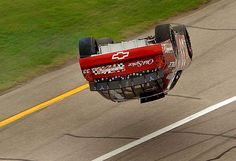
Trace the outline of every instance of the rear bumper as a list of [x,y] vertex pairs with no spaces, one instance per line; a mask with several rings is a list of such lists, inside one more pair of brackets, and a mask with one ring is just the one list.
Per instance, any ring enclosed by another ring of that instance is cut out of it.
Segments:
[[[160,70],[159,71],[155,71],[147,73],[133,73],[135,74],[131,76],[127,76],[126,78],[118,80],[116,80],[108,82],[109,81],[103,82],[89,82],[91,92],[92,91],[102,91],[118,89],[123,88],[130,87],[134,87],[134,86],[143,84],[148,83],[154,81],[156,81],[164,77],[164,72]],[[160,86],[163,86],[161,83]]]

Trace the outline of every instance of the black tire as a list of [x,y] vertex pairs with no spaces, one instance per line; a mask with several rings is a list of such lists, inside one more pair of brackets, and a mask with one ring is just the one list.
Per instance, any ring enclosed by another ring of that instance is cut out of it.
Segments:
[[156,26],[155,31],[155,37],[156,43],[160,43],[168,40],[171,40],[172,46],[173,44],[174,53],[177,54],[177,47],[175,37],[174,31],[171,25],[172,24],[162,24],[164,25],[160,25]]
[[171,85],[169,90],[173,89],[175,85],[176,85],[182,73],[182,70],[181,70],[177,72],[173,81]]
[[92,55],[97,54],[98,49],[98,45],[97,44],[96,39],[95,39],[92,37],[85,37],[87,38],[83,38],[79,40],[79,48],[80,58],[84,58]]
[[164,25],[160,25],[156,26],[155,31],[155,39],[157,43],[161,43],[161,42],[171,39],[171,28],[170,24],[162,24]]
[[176,32],[181,34],[185,34],[187,30],[185,25],[180,24],[178,25],[173,27],[173,28]]
[[191,45],[191,41],[189,35],[189,34],[185,25],[176,25],[178,26],[174,26],[173,28],[176,32],[184,35],[185,37],[186,42],[188,50],[189,57],[192,59],[193,55],[192,46]]
[[115,42],[110,38],[100,38],[102,39],[97,39],[97,44],[101,46],[109,44],[113,44]]

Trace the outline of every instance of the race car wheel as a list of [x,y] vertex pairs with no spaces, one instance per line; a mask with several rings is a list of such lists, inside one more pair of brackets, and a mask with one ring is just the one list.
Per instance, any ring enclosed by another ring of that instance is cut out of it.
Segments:
[[192,59],[193,55],[193,53],[190,39],[189,34],[187,30],[185,25],[178,25],[172,28],[176,31],[176,32],[184,35],[185,37],[186,42],[188,50],[189,57]]
[[155,38],[157,43],[160,43],[167,40],[171,39],[171,34],[170,32],[171,28],[170,24],[162,24],[164,25],[160,25],[156,26],[155,31]]
[[182,70],[181,70],[177,72],[171,85],[169,90],[173,89],[174,87],[177,83],[182,73]]
[[80,58],[84,58],[92,55],[97,53],[98,49],[98,45],[97,44],[96,39],[95,39],[92,37],[85,37],[87,38],[83,38],[79,40],[79,48]]
[[171,40],[171,42],[173,46],[174,52],[177,53],[177,48],[175,36],[174,31],[171,25],[172,24],[162,24],[164,25],[160,25],[156,26],[155,31],[155,37],[156,43],[160,43],[168,40]]
[[109,44],[113,44],[115,42],[110,38],[100,38],[102,39],[97,39],[97,44],[101,46]]

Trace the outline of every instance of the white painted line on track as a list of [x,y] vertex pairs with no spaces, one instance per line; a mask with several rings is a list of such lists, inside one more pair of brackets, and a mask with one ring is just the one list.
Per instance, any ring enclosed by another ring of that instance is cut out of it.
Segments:
[[138,145],[150,140],[167,132],[185,124],[191,121],[209,113],[218,109],[235,101],[236,101],[236,96],[233,97],[228,99],[211,106],[206,108],[205,109],[194,114],[181,120],[170,125],[154,132],[141,138],[123,146],[119,148],[101,156],[93,160],[94,161],[103,161],[112,157],[123,152],[132,148]]

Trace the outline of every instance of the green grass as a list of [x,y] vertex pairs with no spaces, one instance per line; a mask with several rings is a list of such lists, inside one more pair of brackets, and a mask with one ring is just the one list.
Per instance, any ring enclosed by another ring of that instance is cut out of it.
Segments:
[[209,0],[119,0],[55,0],[6,0],[0,2],[0,11],[1,15],[0,22],[0,92],[39,74],[46,71],[52,67],[61,65],[68,60],[76,58],[77,52],[77,43],[79,38],[87,36],[102,37],[111,37],[116,40],[120,40],[140,32],[169,17],[188,10],[193,9]]

